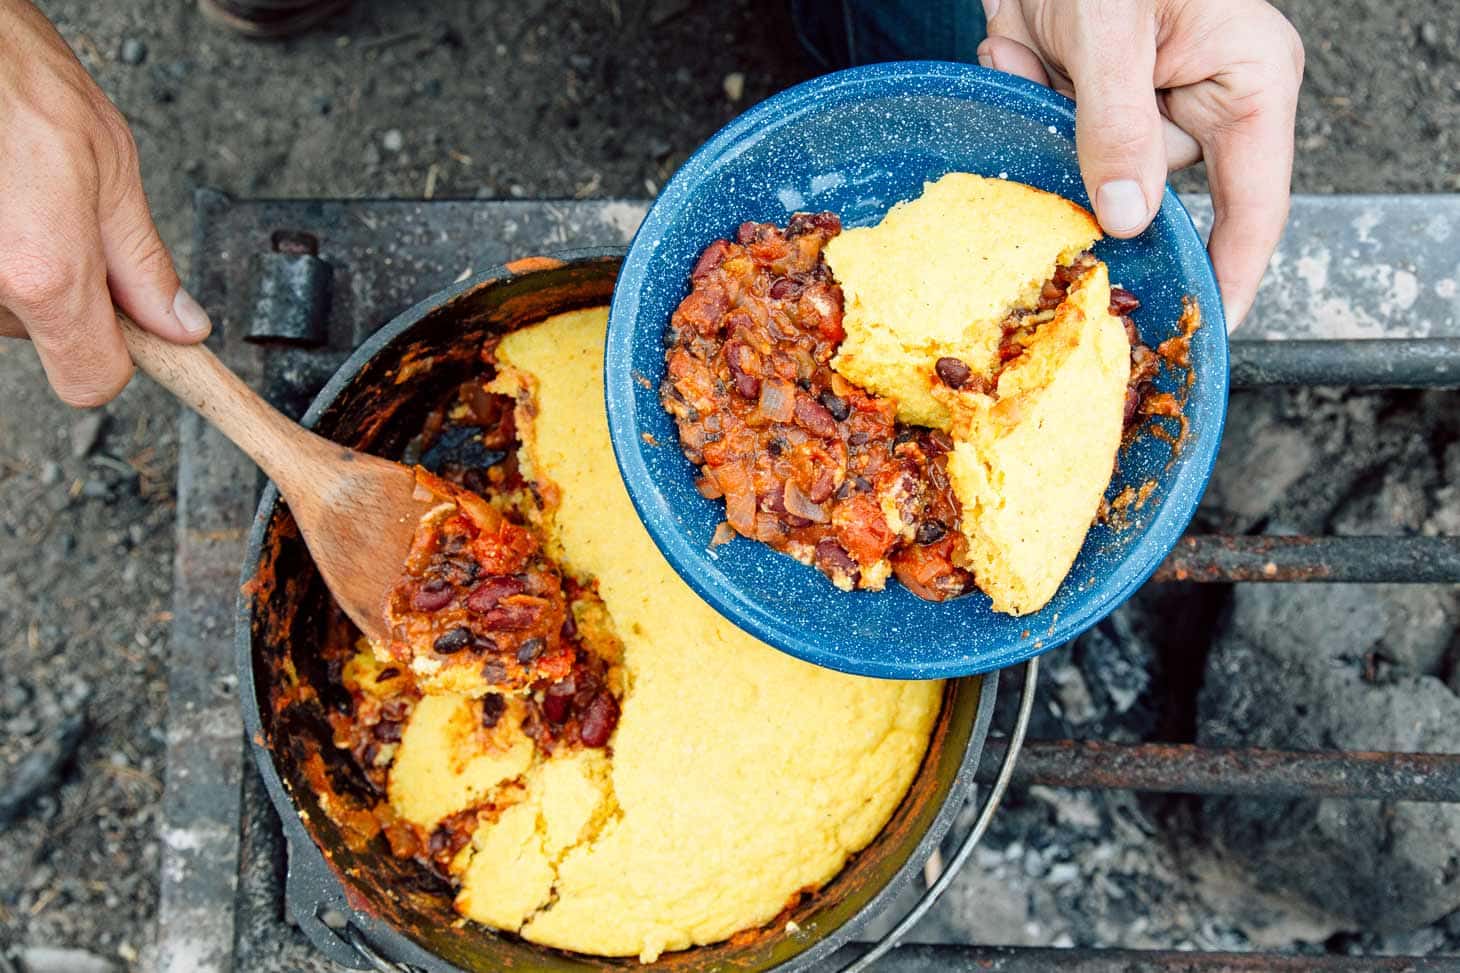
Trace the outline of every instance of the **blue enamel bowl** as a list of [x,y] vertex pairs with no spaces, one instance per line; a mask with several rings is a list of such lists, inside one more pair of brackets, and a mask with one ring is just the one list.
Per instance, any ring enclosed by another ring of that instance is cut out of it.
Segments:
[[1069,641],[1131,597],[1177,543],[1198,506],[1218,451],[1228,397],[1228,348],[1219,292],[1203,243],[1184,207],[1169,188],[1153,225],[1136,240],[1104,240],[1095,247],[1116,281],[1136,293],[1144,303],[1134,316],[1145,341],[1152,346],[1175,334],[1183,294],[1197,298],[1205,321],[1190,346],[1195,378],[1186,404],[1189,438],[1173,459],[1171,444],[1148,434],[1123,451],[1109,495],[1153,480],[1155,488],[1119,529],[1097,524],[1056,597],[1038,613],[1018,618],[994,612],[981,592],[941,604],[925,602],[894,581],[882,592],[837,591],[818,571],[743,537],[712,549],[708,542],[724,515],[722,502],[703,499],[693,486],[695,471],[679,449],[676,428],[657,398],[665,368],[662,336],[673,311],[687,293],[690,271],[702,249],[748,220],[784,223],[794,211],[833,210],[847,226],[875,224],[894,203],[918,196],[924,183],[953,170],[1008,177],[1089,205],[1076,162],[1073,101],[1023,79],[965,64],[905,62],[858,68],[817,78],[764,101],[722,129],[680,168],[657,199],[631,244],[613,295],[606,347],[606,404],[611,437],[626,486],[648,530],[671,565],[703,598],[737,626],[787,653],[820,666],[875,677],[924,679],[976,674],[1014,664]]

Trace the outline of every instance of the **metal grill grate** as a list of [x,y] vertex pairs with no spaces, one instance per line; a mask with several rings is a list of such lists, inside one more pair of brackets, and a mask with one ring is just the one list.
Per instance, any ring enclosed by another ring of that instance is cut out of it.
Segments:
[[[1012,777],[1015,785],[1128,790],[1193,795],[1225,795],[1279,799],[1324,798],[1460,803],[1460,754],[1337,751],[1307,752],[1252,748],[1212,748],[1182,744],[1118,744],[1098,741],[1034,740],[1023,745]],[[1152,579],[1170,582],[1331,582],[1460,583],[1460,537],[1298,537],[1194,535],[1185,538]],[[912,973],[926,970],[1099,973],[1246,971],[1423,971],[1460,969],[1460,960],[1449,957],[1356,957],[1145,950],[906,946],[892,954],[887,968]],[[1460,388],[1460,339],[1433,338],[1380,340],[1236,341],[1232,344],[1232,382],[1237,389],[1276,386],[1345,386],[1368,389]],[[1007,745],[994,739],[985,750],[977,779],[992,783]]]

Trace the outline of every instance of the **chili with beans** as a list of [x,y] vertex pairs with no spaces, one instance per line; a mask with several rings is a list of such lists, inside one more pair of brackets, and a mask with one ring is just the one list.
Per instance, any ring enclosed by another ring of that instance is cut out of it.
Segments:
[[[842,230],[837,215],[797,213],[783,230],[772,223],[744,223],[732,240],[716,240],[702,253],[691,274],[691,291],[674,312],[665,335],[667,375],[660,391],[663,405],[676,421],[683,453],[701,472],[696,487],[709,499],[724,498],[728,527],[818,568],[838,587],[880,589],[891,573],[922,598],[939,602],[971,591],[973,576],[962,567],[961,511],[946,474],[946,458],[953,445],[946,433],[897,423],[894,404],[843,379],[829,364],[843,338],[843,295],[822,255],[823,247]],[[1086,252],[1069,267],[1057,268],[1033,310],[1014,312],[1006,322],[1000,360],[1014,361],[1037,326],[1050,319],[1073,281],[1095,258]],[[1139,303],[1127,290],[1113,288],[1111,310],[1123,318],[1132,341],[1133,367],[1126,412],[1128,422],[1155,372],[1155,355],[1139,341],[1128,315]],[[993,386],[956,357],[937,361],[936,377],[950,388],[987,391]]]

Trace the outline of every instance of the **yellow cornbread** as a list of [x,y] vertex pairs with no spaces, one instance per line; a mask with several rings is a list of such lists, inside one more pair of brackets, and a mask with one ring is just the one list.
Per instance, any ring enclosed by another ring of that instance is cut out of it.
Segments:
[[1011,309],[1034,307],[1041,287],[1057,263],[1067,263],[1102,236],[1092,216],[1075,203],[1019,183],[955,172],[925,186],[921,197],[895,205],[876,227],[849,229],[830,241],[823,252],[843,290],[845,338],[832,364],[848,380],[897,402],[900,420],[947,430],[950,419],[946,407],[932,395],[935,362],[941,357],[959,358],[978,376],[989,377],[995,369],[1002,322]]
[[[847,676],[804,664],[763,645],[722,619],[679,579],[650,540],[625,491],[611,451],[603,408],[602,351],[606,312],[599,309],[558,316],[503,338],[496,356],[503,367],[491,389],[517,396],[522,467],[546,499],[548,549],[568,573],[594,580],[622,646],[623,710],[608,750],[562,750],[547,760],[534,750],[529,766],[485,796],[495,807],[452,865],[462,883],[456,906],[466,916],[546,945],[605,956],[637,955],[647,963],[665,951],[716,942],[772,920],[798,891],[823,885],[882,830],[916,774],[940,706],[941,683],[887,682]],[[417,707],[403,736],[389,788],[397,811],[439,820],[471,789],[452,734],[452,696]],[[488,736],[477,729],[467,735],[484,746]],[[416,786],[429,796],[406,797]]]
[[999,374],[996,395],[940,389],[939,396],[951,409],[954,447],[948,462],[948,474],[963,509],[962,526],[968,541],[968,560],[979,587],[992,597],[994,610],[1020,615],[1040,609],[1052,598],[1076,558],[1109,481],[1122,434],[1130,346],[1121,321],[1109,313],[1110,288],[1105,264],[1097,263],[1074,281],[1052,319],[1035,329],[1024,353]]

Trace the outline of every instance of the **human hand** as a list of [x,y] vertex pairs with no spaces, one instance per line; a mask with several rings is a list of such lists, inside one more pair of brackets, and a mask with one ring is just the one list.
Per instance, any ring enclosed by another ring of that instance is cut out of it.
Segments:
[[201,341],[212,327],[205,311],[185,292],[150,215],[141,182],[136,148],[124,119],[88,75],[57,32],[28,0],[0,0],[0,235],[0,336],[31,338],[57,396],[74,407],[99,406],[114,397],[128,381],[133,369],[115,317],[114,302],[143,328],[177,343]]
[[1265,0],[984,0],[989,36],[979,48],[979,63],[1047,85],[1076,99],[1077,150],[1086,186],[1103,230],[1115,237],[1132,237],[1145,229],[1158,210],[1167,173],[1205,158],[1215,217],[1209,247],[1230,328],[1236,328],[1248,311],[1287,217],[1294,146],[1294,118],[1304,59],[1301,39],[1289,22]]

